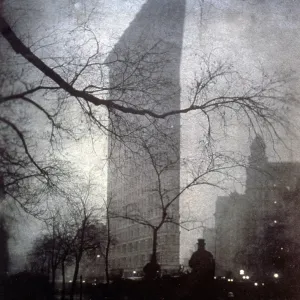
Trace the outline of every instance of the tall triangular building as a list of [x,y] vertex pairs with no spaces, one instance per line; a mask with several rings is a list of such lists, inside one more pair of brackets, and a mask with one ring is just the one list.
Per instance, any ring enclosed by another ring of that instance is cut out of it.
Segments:
[[[143,225],[147,222],[157,226],[162,214],[161,206],[162,192],[166,202],[180,192],[180,114],[161,119],[153,118],[149,114],[139,115],[109,111],[111,133],[108,142],[109,163],[108,168],[108,201],[111,214],[111,230],[116,241],[111,253],[111,269],[123,269],[129,276],[134,271],[142,270],[143,266],[149,261],[153,248],[153,233],[151,227]],[[143,110],[148,109],[158,114],[180,108],[180,69],[185,13],[185,0],[148,0],[141,9],[119,40],[107,58],[106,62],[109,67],[110,89],[110,98],[116,100],[125,107]],[[170,206],[168,218],[173,222],[167,222],[159,229],[157,237],[158,241],[157,257],[162,269],[167,271],[178,270],[179,264],[179,226],[173,224],[179,221],[179,198]],[[155,167],[160,168],[170,162],[160,179]],[[149,159],[151,153],[155,163]],[[130,216],[134,216],[136,220],[131,220]]]

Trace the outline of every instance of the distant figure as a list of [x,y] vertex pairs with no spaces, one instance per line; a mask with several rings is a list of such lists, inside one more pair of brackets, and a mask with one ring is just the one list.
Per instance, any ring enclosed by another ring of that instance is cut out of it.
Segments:
[[192,270],[190,277],[190,283],[192,286],[192,293],[194,298],[198,298],[200,294],[201,295],[206,294],[208,300],[211,296],[215,269],[215,262],[212,254],[205,250],[205,239],[198,239],[198,250],[192,254],[191,258],[189,261],[189,265]]
[[145,279],[148,280],[152,280],[158,278],[160,274],[161,268],[160,270],[160,265],[157,263],[156,258],[156,257],[152,255],[150,262],[146,264],[143,270],[145,274]]
[[191,258],[189,261],[189,265],[192,270],[192,273],[196,274],[204,280],[213,279],[214,275],[215,264],[213,256],[211,253],[205,250],[205,243],[204,239],[198,239],[198,250],[192,254]]

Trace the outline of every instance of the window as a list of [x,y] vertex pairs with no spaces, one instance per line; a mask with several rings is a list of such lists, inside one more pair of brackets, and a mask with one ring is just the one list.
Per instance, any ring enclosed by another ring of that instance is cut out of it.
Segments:
[[126,259],[124,256],[122,259],[122,263],[121,267],[124,267],[122,268],[126,267]]
[[132,261],[131,257],[129,257],[128,262],[128,266],[130,269],[132,265]]
[[176,235],[172,235],[172,243],[175,244],[176,244]]
[[157,252],[157,260],[159,264],[161,261],[161,256],[160,252]]

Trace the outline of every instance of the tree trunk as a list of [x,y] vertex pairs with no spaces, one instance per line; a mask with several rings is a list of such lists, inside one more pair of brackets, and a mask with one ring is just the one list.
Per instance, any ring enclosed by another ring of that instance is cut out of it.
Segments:
[[71,286],[70,296],[70,300],[73,300],[74,298],[74,294],[75,292],[77,279],[79,271],[80,259],[81,258],[76,258],[75,267],[73,276],[73,280]]
[[152,252],[152,256],[150,260],[153,262],[157,263],[157,237],[158,229],[156,228],[154,229],[153,230],[153,237]]
[[80,274],[80,300],[82,300],[83,288],[82,284],[83,284],[82,274],[81,276]]
[[56,273],[56,267],[54,266],[52,266],[51,277],[53,293],[55,291],[55,287]]
[[64,261],[63,259],[61,264],[62,280],[62,288],[61,299],[64,300],[65,298],[65,291],[66,287],[65,282],[65,266]]
[[111,239],[110,226],[110,222],[108,214],[108,211],[107,214],[107,243],[105,251],[105,267],[106,283],[109,284],[109,279],[110,281],[109,274],[109,255]]
[[50,259],[49,257],[47,260],[47,272],[48,280],[50,281],[51,266]]

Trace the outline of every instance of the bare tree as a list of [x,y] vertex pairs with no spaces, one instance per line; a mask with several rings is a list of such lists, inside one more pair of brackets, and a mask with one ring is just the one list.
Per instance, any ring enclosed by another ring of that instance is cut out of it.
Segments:
[[31,271],[34,272],[50,275],[50,260],[48,256],[46,254],[50,253],[48,251],[47,253],[48,244],[46,240],[45,235],[34,242],[33,248],[29,254],[28,255]]
[[44,274],[51,275],[51,283],[54,291],[55,288],[56,276],[57,269],[60,265],[60,249],[61,245],[56,237],[51,234],[45,234],[37,239],[34,244],[33,248],[29,256],[32,271],[37,272]]
[[[80,120],[85,121],[91,136],[98,133],[96,129],[107,135],[113,136],[115,141],[124,144],[126,148],[133,152],[137,152],[136,144],[141,134],[150,127],[152,135],[165,129],[175,115],[195,113],[201,121],[201,127],[208,142],[211,142],[216,117],[224,123],[233,118],[255,130],[266,130],[271,138],[278,137],[277,126],[286,127],[283,107],[291,103],[292,95],[286,95],[284,90],[287,79],[276,76],[268,76],[263,71],[259,80],[253,81],[244,77],[230,65],[203,59],[202,72],[191,81],[189,94],[182,107],[163,106],[158,100],[167,98],[178,92],[172,82],[163,74],[171,66],[168,57],[174,49],[162,40],[147,42],[147,36],[142,36],[133,44],[119,52],[116,48],[110,59],[104,61],[105,53],[101,52],[101,44],[87,22],[77,28],[79,34],[92,44],[90,51],[72,50],[74,55],[58,58],[44,57],[38,53],[40,48],[53,49],[42,39],[29,46],[23,38],[16,33],[3,13],[0,18],[0,28],[2,37],[12,51],[11,61],[27,66],[11,80],[19,83],[18,87],[9,85],[1,90],[0,106],[4,108],[11,107],[14,113],[16,104],[23,105],[26,111],[38,111],[42,119],[48,122],[50,144],[62,143],[65,137],[79,138],[74,131],[74,126],[68,126],[64,117],[72,105],[79,107],[81,111]],[[32,154],[34,144],[28,146],[32,133],[25,134],[25,130],[19,122],[13,118],[11,113],[0,116],[0,123],[13,139],[3,136],[2,140],[8,142],[9,146],[5,146],[1,157],[4,173],[5,189],[8,194],[29,211],[37,207],[37,203],[32,203],[32,194],[36,192],[35,199],[46,198],[38,196],[49,187],[55,187],[63,174],[60,170],[60,162],[53,163],[53,156],[49,155],[52,160],[39,160],[37,155]],[[107,67],[114,71],[113,79],[109,86],[106,72]],[[26,195],[25,182],[26,188],[31,187],[25,200],[15,195],[15,190]],[[112,146],[109,151],[114,152],[118,146]],[[42,189],[37,189],[42,181]],[[13,147],[17,142],[18,148]]]
[[80,264],[84,254],[91,255],[95,257],[98,250],[103,247],[102,243],[105,243],[105,239],[103,239],[103,233],[101,230],[99,214],[100,213],[100,209],[99,205],[93,203],[93,186],[90,181],[86,185],[82,185],[76,188],[74,187],[67,196],[67,205],[68,215],[66,221],[70,231],[70,237],[71,247],[70,254],[74,259],[74,270],[70,296],[73,299],[80,267]]
[[61,268],[63,283],[62,298],[65,298],[65,270],[66,266],[70,266],[74,267],[73,278],[71,286],[70,297],[73,298],[76,288],[76,284],[79,274],[82,259],[85,255],[95,257],[97,252],[104,247],[106,242],[105,238],[106,234],[100,223],[100,206],[93,203],[93,187],[90,181],[87,185],[83,184],[77,186],[73,186],[70,190],[65,189],[65,194],[66,200],[64,205],[60,205],[60,208],[55,210],[55,213],[45,221],[49,232],[43,236],[39,237],[33,250],[30,256],[32,261],[44,271],[47,265],[49,269],[49,275],[51,272],[51,281],[54,287],[57,269]]
[[117,243],[116,239],[112,231],[111,226],[111,217],[110,213],[112,201],[112,199],[107,199],[107,201],[104,201],[105,216],[105,232],[103,232],[103,242],[101,243],[100,252],[102,257],[104,258],[105,270],[106,283],[109,284],[110,280],[110,272],[111,262],[110,260],[111,250]]
[[[181,185],[173,180],[180,180],[177,175],[178,171],[182,166],[179,155],[178,146],[176,142],[172,144],[172,140],[169,133],[165,135],[157,136],[153,139],[140,139],[140,155],[135,157],[134,169],[141,176],[146,176],[149,180],[149,184],[147,188],[142,190],[141,198],[148,199],[142,203],[138,198],[133,198],[131,202],[125,204],[124,208],[121,203],[111,208],[109,212],[111,218],[124,219],[150,228],[152,232],[152,256],[155,261],[157,260],[158,234],[165,224],[171,223],[186,230],[193,230],[197,227],[190,228],[189,223],[201,223],[199,227],[204,228],[203,220],[198,220],[186,217],[186,219],[180,218],[179,213],[179,208],[180,198],[190,189],[197,186],[210,186],[225,190],[225,179],[233,177],[234,169],[242,166],[242,160],[234,159],[224,154],[213,151],[209,146],[198,160],[184,161],[185,167],[189,167],[184,184]],[[151,205],[148,208],[147,203],[152,199]],[[126,174],[124,174],[124,179],[126,182]],[[159,137],[163,140],[158,141]],[[156,145],[160,145],[159,149]]]
[[31,263],[31,267],[33,271],[42,273],[42,274],[46,273],[51,279],[53,290],[55,290],[55,284],[57,276],[57,271],[60,267],[61,269],[63,281],[62,298],[64,298],[65,290],[65,265],[72,263],[71,250],[72,246],[71,234],[69,224],[65,221],[65,217],[58,210],[49,219],[45,220],[46,232],[37,238],[34,244],[33,248],[29,254],[29,259]]

